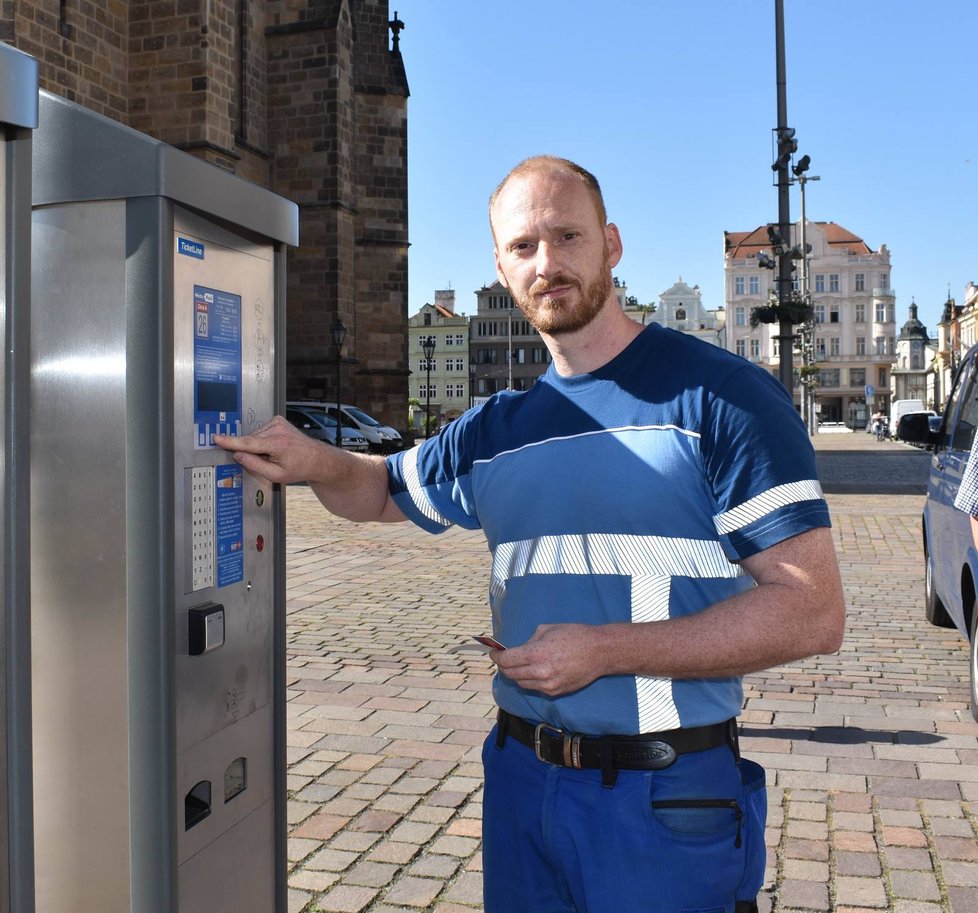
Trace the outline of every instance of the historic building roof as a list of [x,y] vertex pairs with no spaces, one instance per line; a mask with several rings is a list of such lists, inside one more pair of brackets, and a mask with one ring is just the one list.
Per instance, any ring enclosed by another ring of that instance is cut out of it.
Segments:
[[[756,255],[760,250],[770,250],[771,243],[767,233],[767,224],[748,232],[724,232],[725,251],[731,258],[744,258]],[[869,254],[873,252],[863,239],[834,222],[811,222],[806,220],[806,224],[818,226],[824,233],[826,243],[829,249],[854,255]]]

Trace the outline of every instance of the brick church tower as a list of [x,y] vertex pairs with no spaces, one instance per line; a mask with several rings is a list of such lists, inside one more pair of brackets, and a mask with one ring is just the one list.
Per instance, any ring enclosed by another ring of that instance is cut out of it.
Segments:
[[82,0],[0,0],[0,39],[39,59],[41,86],[279,193],[300,206],[300,246],[289,257],[286,348],[288,396],[335,398],[337,367],[330,329],[337,316],[347,329],[341,365],[341,396],[399,429],[407,422],[407,80],[398,42],[404,24],[388,11],[388,0]]

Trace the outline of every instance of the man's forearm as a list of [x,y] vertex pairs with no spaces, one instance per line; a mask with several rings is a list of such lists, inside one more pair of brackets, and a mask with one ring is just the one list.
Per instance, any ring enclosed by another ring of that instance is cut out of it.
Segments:
[[541,625],[527,643],[491,654],[502,672],[522,687],[553,696],[579,690],[602,676],[626,675],[683,679],[727,677],[751,672],[819,653],[835,652],[842,643],[845,611],[841,581],[829,530],[816,528],[744,561],[744,566],[759,585],[692,615],[652,622],[587,625],[574,623]]
[[388,471],[383,457],[345,453],[330,453],[326,455],[326,464],[316,478],[309,480],[310,486],[324,507],[333,514],[355,522],[394,522],[406,519],[390,498],[388,488]]

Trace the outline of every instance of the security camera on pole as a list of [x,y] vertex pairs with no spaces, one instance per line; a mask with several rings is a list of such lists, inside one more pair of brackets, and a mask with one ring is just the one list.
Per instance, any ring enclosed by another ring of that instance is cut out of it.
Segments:
[[801,245],[790,246],[790,170],[792,158],[798,147],[794,129],[787,126],[783,0],[775,0],[776,38],[776,61],[778,126],[774,129],[775,159],[771,167],[776,174],[776,185],[778,189],[778,222],[768,226],[767,231],[772,253],[759,252],[757,262],[760,267],[777,271],[777,291],[769,305],[756,308],[752,311],[750,323],[753,328],[760,323],[777,323],[779,346],[779,378],[789,394],[793,394],[794,378],[793,362],[794,326],[806,322],[811,312],[810,304],[792,289],[792,276],[794,261],[806,255]]
[[815,387],[817,380],[817,370],[814,366],[814,323],[809,281],[808,255],[812,246],[806,242],[806,219],[805,188],[808,181],[819,181],[821,177],[807,174],[812,158],[806,154],[792,167],[792,172],[795,176],[793,182],[799,185],[801,193],[800,244],[802,268],[801,289],[801,299],[811,312],[801,328],[801,341],[802,367],[801,371],[802,389],[802,415],[810,435],[817,433],[817,422],[815,416],[814,401]]

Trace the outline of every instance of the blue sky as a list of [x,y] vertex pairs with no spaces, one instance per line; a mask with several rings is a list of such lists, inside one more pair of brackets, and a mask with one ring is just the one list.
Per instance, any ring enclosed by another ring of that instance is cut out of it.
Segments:
[[[594,172],[602,184],[610,217],[621,229],[626,253],[615,271],[641,303],[652,302],[679,277],[701,287],[707,308],[723,305],[723,231],[748,230],[777,219],[777,192],[772,183],[771,131],[776,124],[774,0],[685,0],[522,0],[391,0],[406,27],[399,38],[409,82],[409,312],[413,314],[441,288],[455,288],[458,311],[475,312],[475,290],[495,280],[486,215],[487,196],[510,167],[528,155],[547,152],[572,158]],[[892,254],[891,284],[896,290],[899,325],[913,297],[932,336],[948,291],[960,302],[968,280],[978,282],[978,82],[974,62],[978,2],[965,0],[923,4],[916,0],[785,0],[788,121],[821,181],[808,184],[805,203],[809,219],[838,222],[876,248],[885,243]],[[790,215],[797,220],[801,201],[793,188]]]

